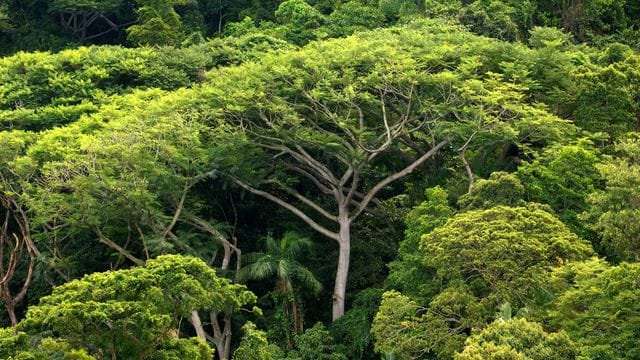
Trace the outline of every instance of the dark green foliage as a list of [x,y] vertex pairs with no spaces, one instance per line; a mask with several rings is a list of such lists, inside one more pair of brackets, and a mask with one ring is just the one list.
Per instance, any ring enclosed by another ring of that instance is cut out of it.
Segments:
[[600,159],[600,153],[595,147],[592,141],[585,139],[581,139],[576,144],[568,145],[558,145],[550,146],[531,163],[526,163],[518,168],[517,175],[524,185],[527,200],[547,204],[553,209],[562,221],[570,227],[573,231],[594,242],[597,248],[597,242],[585,223],[578,219],[578,214],[585,210],[587,196],[594,191],[597,185],[601,180],[601,176],[597,169]]
[[376,8],[362,5],[360,1],[350,1],[340,5],[327,17],[326,26],[329,36],[336,37],[350,35],[355,32],[379,27],[383,25],[384,21],[384,16],[382,12]]
[[279,309],[276,318],[282,320],[281,329],[290,344],[293,335],[303,331],[303,315],[300,301],[305,291],[313,295],[318,295],[322,288],[322,284],[318,281],[312,272],[298,261],[303,254],[311,249],[312,243],[308,238],[302,237],[294,232],[288,231],[279,240],[268,235],[265,242],[266,248],[264,253],[251,253],[247,255],[248,265],[242,268],[239,273],[239,279],[244,280],[270,280],[276,282],[271,294]]
[[417,12],[416,2],[412,0],[378,0],[378,6],[380,10],[385,17],[390,20],[395,20],[402,16],[410,15]]
[[374,317],[377,313],[383,291],[382,289],[377,289],[371,288],[362,291],[356,295],[351,308],[338,320],[332,323],[330,329],[338,343],[342,345],[344,354],[350,359],[366,359],[375,357],[373,347],[374,338],[371,332],[371,327]]
[[296,350],[288,354],[288,359],[313,360],[346,360],[346,358],[335,344],[331,334],[322,323],[316,323],[313,327],[308,329],[302,334],[297,336],[295,340]]
[[316,38],[316,36],[313,30],[317,28],[324,22],[324,18],[322,14],[303,0],[288,0],[281,3],[275,13],[276,20],[281,24],[285,25],[282,30],[283,32],[283,38],[292,43],[298,45],[304,44]]
[[123,0],[51,0],[51,10],[88,10],[90,11],[95,10],[106,12],[111,12],[117,9],[123,5]]
[[581,353],[585,358],[598,359],[611,359],[615,358],[634,359],[640,358],[637,342],[640,326],[640,264],[632,264],[624,263],[618,266],[603,269],[602,265],[595,267],[591,264],[573,274],[569,289],[555,302],[550,313],[554,325],[565,330],[574,341],[581,346]]
[[11,24],[10,19],[7,13],[8,10],[6,4],[1,4],[0,7],[0,33],[5,32],[11,31],[13,29],[13,25]]
[[390,272],[387,282],[388,286],[395,288],[414,298],[426,301],[438,291],[438,284],[432,282],[434,273],[423,266],[422,255],[419,250],[420,238],[424,235],[445,224],[448,219],[453,215],[453,211],[448,204],[447,193],[440,186],[425,190],[425,201],[412,209],[406,216],[405,221],[406,230],[404,239],[399,246],[399,259],[389,264]]

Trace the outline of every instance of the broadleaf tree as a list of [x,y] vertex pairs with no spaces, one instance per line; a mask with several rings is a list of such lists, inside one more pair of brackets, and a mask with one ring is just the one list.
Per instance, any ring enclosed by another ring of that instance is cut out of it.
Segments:
[[[549,114],[542,106],[526,104],[520,86],[502,80],[501,74],[489,73],[484,81],[478,80],[477,69],[482,65],[476,56],[463,57],[451,64],[440,46],[450,41],[457,28],[438,29],[446,35],[421,32],[422,38],[414,37],[415,32],[381,33],[375,37],[359,36],[311,45],[298,52],[266,57],[262,62],[216,72],[209,86],[210,95],[220,106],[211,116],[231,130],[216,142],[227,146],[218,146],[216,159],[229,158],[227,167],[218,160],[217,169],[238,186],[255,195],[269,200],[294,214],[320,234],[337,242],[339,253],[333,296],[332,315],[334,320],[344,314],[351,245],[351,225],[364,212],[372,212],[375,199],[396,181],[410,174],[425,164],[451,152],[460,157],[472,182],[473,172],[465,157],[465,151],[480,141],[485,144],[504,143],[523,143],[522,139],[541,142],[550,141],[566,127],[561,120]],[[471,42],[480,49],[489,40],[460,34],[455,40],[458,47]],[[391,156],[398,156],[402,161],[384,162]]]

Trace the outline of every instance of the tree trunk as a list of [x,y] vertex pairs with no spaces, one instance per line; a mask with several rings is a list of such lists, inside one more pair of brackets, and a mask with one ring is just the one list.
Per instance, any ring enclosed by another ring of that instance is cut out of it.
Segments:
[[229,311],[224,314],[224,335],[225,339],[224,344],[224,349],[221,355],[221,359],[226,360],[230,358],[231,342],[232,337],[231,324],[231,312]]
[[223,314],[223,321],[224,327],[222,328],[220,327],[220,323],[218,319],[218,313],[214,311],[211,311],[210,314],[211,325],[213,329],[214,336],[213,337],[213,342],[216,347],[216,352],[220,360],[228,360],[230,355],[232,334],[231,327],[231,313],[232,312],[228,311]]
[[294,293],[293,297],[292,306],[293,319],[294,323],[294,327],[296,334],[300,334],[304,332],[303,327],[302,314],[300,314],[298,310],[297,301]]
[[15,305],[10,301],[5,304],[10,321],[11,325],[11,327],[15,327],[17,324],[18,323],[17,318],[15,312]]
[[206,333],[203,327],[199,314],[197,310],[192,310],[191,313],[191,322],[196,332],[196,335],[205,342],[207,341],[206,337]]
[[332,320],[335,321],[343,315],[345,310],[345,299],[350,257],[350,231],[351,221],[349,218],[348,210],[341,208],[338,220],[340,227],[338,244],[339,242],[339,254],[334,291],[333,295]]

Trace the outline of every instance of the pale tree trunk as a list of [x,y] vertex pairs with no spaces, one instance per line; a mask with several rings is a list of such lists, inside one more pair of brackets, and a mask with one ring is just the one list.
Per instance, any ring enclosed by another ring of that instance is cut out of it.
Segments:
[[350,235],[351,222],[348,216],[348,210],[344,209],[341,209],[339,217],[339,237],[338,241],[339,247],[339,254],[334,287],[332,310],[332,320],[334,321],[341,317],[345,311],[345,303],[346,291],[350,259]]
[[216,352],[220,360],[228,360],[230,356],[232,334],[231,329],[231,312],[225,312],[223,315],[223,322],[224,326],[222,329],[220,326],[220,322],[218,319],[218,313],[214,311],[210,311],[210,317],[211,325],[213,328],[213,333],[214,333],[212,341],[216,347]]
[[207,341],[206,334],[201,321],[198,311],[192,309],[191,314],[191,322],[196,332],[197,337],[201,339],[206,342]]
[[[199,315],[197,311],[191,312],[191,322],[195,329],[197,336],[206,341],[209,340],[215,345],[217,357],[221,360],[226,360],[230,358],[232,334],[231,328],[232,316],[231,310],[220,313],[214,310],[209,312],[210,323],[212,331],[212,336],[209,336],[203,326]],[[225,271],[229,269],[234,253],[236,257],[236,275],[233,282],[237,283],[237,279],[241,264],[241,251],[237,246],[235,239],[232,243],[221,233],[214,227],[205,220],[189,213],[185,213],[186,222],[210,234],[222,245],[224,252],[224,258],[222,259],[221,270]]]
[[[350,166],[339,180],[328,168],[311,156],[297,145],[296,150],[279,145],[272,148],[290,155],[306,167],[299,167],[289,164],[289,168],[307,178],[322,192],[328,195],[332,193],[338,207],[338,215],[334,216],[315,202],[292,189],[284,186],[284,191],[328,220],[338,224],[339,229],[337,233],[316,222],[310,215],[290,202],[269,192],[261,190],[234,176],[229,176],[236,184],[255,195],[268,199],[291,212],[319,233],[337,242],[339,246],[339,254],[332,300],[332,321],[339,319],[345,313],[345,303],[350,257],[351,224],[363,211],[370,211],[368,206],[382,189],[393,182],[409,174],[448,144],[449,140],[442,140],[429,150],[400,171],[386,177],[380,181],[364,194],[358,192],[359,176],[359,167]],[[373,153],[367,158],[366,163],[371,162],[377,153]],[[351,178],[351,187],[345,186]],[[306,170],[311,169],[315,176]]]

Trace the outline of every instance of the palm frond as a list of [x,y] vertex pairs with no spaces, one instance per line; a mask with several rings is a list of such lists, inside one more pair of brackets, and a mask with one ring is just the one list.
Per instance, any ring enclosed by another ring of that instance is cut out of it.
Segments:
[[275,263],[270,256],[265,256],[260,258],[255,262],[245,267],[240,270],[239,275],[240,280],[244,281],[249,280],[260,280],[268,278],[273,276],[278,270]]
[[322,289],[322,284],[317,280],[315,276],[311,271],[299,264],[298,263],[293,272],[294,276],[302,286],[312,291],[316,296]]
[[291,259],[295,259],[300,257],[304,251],[309,249],[312,247],[312,243],[310,239],[306,237],[303,237],[296,233],[292,231],[288,231],[282,236],[281,243],[286,246],[281,245],[283,252],[287,258]]
[[278,279],[288,281],[291,277],[290,266],[288,261],[284,259],[280,259],[277,263],[277,273]]

